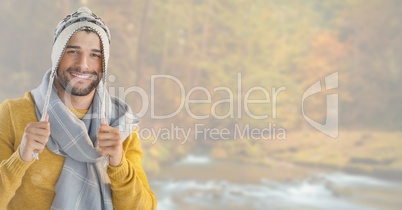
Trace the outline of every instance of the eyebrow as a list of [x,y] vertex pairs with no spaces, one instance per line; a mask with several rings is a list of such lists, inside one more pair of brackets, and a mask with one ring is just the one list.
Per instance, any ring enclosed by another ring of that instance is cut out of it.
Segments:
[[[81,49],[81,47],[79,46],[70,45],[66,46],[66,49],[70,48],[75,49]],[[102,51],[98,49],[92,49],[91,51],[95,52],[102,53]]]

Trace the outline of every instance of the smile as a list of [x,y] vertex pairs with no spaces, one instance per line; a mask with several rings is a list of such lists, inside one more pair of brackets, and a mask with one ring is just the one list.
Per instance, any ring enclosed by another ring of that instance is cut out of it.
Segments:
[[75,73],[71,73],[72,76],[77,77],[83,79],[90,79],[92,75],[84,75]]

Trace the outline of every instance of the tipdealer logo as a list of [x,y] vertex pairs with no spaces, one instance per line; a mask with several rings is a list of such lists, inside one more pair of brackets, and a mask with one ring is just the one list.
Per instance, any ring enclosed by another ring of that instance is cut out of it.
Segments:
[[[159,140],[167,140],[172,139],[179,140],[185,143],[190,139],[219,140],[239,139],[258,140],[285,140],[287,131],[279,122],[283,120],[283,116],[278,116],[278,106],[283,103],[281,96],[285,94],[287,90],[286,86],[274,87],[268,89],[262,86],[244,87],[242,73],[237,73],[237,82],[233,87],[220,86],[210,89],[198,85],[187,90],[180,79],[171,75],[151,75],[149,92],[139,86],[122,87],[108,86],[108,92],[126,102],[129,96],[136,95],[135,99],[141,102],[136,115],[127,115],[127,119],[142,117],[148,113],[149,119],[158,120],[172,119],[170,125],[159,127],[141,128],[139,132],[142,139],[154,139],[154,144]],[[305,110],[305,104],[311,96],[338,88],[338,71],[323,78],[323,82],[317,81],[305,90],[301,99],[302,116],[310,125],[319,131],[333,138],[338,138],[338,94],[327,94],[325,98],[326,102],[326,115],[324,123],[314,121]],[[170,111],[165,110],[164,104],[157,100],[164,94],[172,95],[178,104],[170,104]],[[221,127],[208,127],[212,125],[204,122],[208,120],[231,120],[233,126]],[[194,124],[182,127],[175,121],[180,114],[194,119]],[[257,126],[242,119],[250,119],[265,123],[265,127]],[[195,112],[194,105],[206,105],[203,114]],[[250,108],[253,104],[264,108],[264,112],[256,113]],[[108,78],[109,83],[113,83],[117,78],[111,74]],[[260,94],[258,99],[252,97],[253,94]],[[166,87],[160,84],[171,84]],[[132,127],[122,128],[132,130]],[[98,117],[88,115],[84,117]],[[221,95],[216,97],[218,91]]]
[[339,135],[339,119],[338,98],[338,93],[330,94],[326,94],[326,114],[325,123],[321,124],[321,123],[315,121],[306,115],[305,110],[304,102],[306,101],[308,97],[322,92],[338,88],[338,72],[334,72],[324,78],[324,82],[322,85],[320,80],[316,82],[306,89],[302,97],[302,113],[305,120],[312,126],[319,131],[333,138],[337,138]]

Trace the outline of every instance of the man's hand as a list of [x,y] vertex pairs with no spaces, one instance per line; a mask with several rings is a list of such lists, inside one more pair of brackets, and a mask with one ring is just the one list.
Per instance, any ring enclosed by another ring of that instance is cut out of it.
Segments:
[[19,152],[20,154],[21,159],[28,162],[32,161],[34,159],[33,154],[34,153],[41,153],[46,145],[50,135],[50,125],[48,121],[48,114],[45,121],[29,123],[26,127],[23,134]]
[[107,124],[101,124],[99,129],[97,138],[98,140],[98,147],[99,145],[101,155],[105,156],[108,155],[109,157],[109,164],[113,166],[118,166],[120,163],[122,159],[123,155],[123,141],[122,141],[120,133],[118,129],[110,126]]

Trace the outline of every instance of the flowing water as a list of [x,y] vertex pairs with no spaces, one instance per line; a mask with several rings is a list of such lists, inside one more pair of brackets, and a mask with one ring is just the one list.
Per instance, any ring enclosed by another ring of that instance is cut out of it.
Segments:
[[[268,173],[262,178],[258,181],[253,180],[237,182],[229,181],[221,178],[228,175],[214,177],[214,171],[208,168],[212,165],[217,171],[228,166],[228,162],[216,162],[205,156],[196,157],[191,155],[174,165],[175,174],[171,174],[170,178],[164,178],[151,182],[152,187],[158,199],[158,210],[197,210],[201,209],[216,210],[226,209],[263,210],[271,209],[276,210],[304,209],[319,210],[392,210],[402,209],[402,183],[382,180],[366,176],[349,174],[337,172],[313,174],[303,178],[281,181],[271,179]],[[207,168],[204,179],[181,176],[174,176],[182,173],[189,174],[185,171],[200,171],[196,173],[202,178],[202,171]],[[237,168],[243,171],[247,170],[248,165],[238,164]]]

